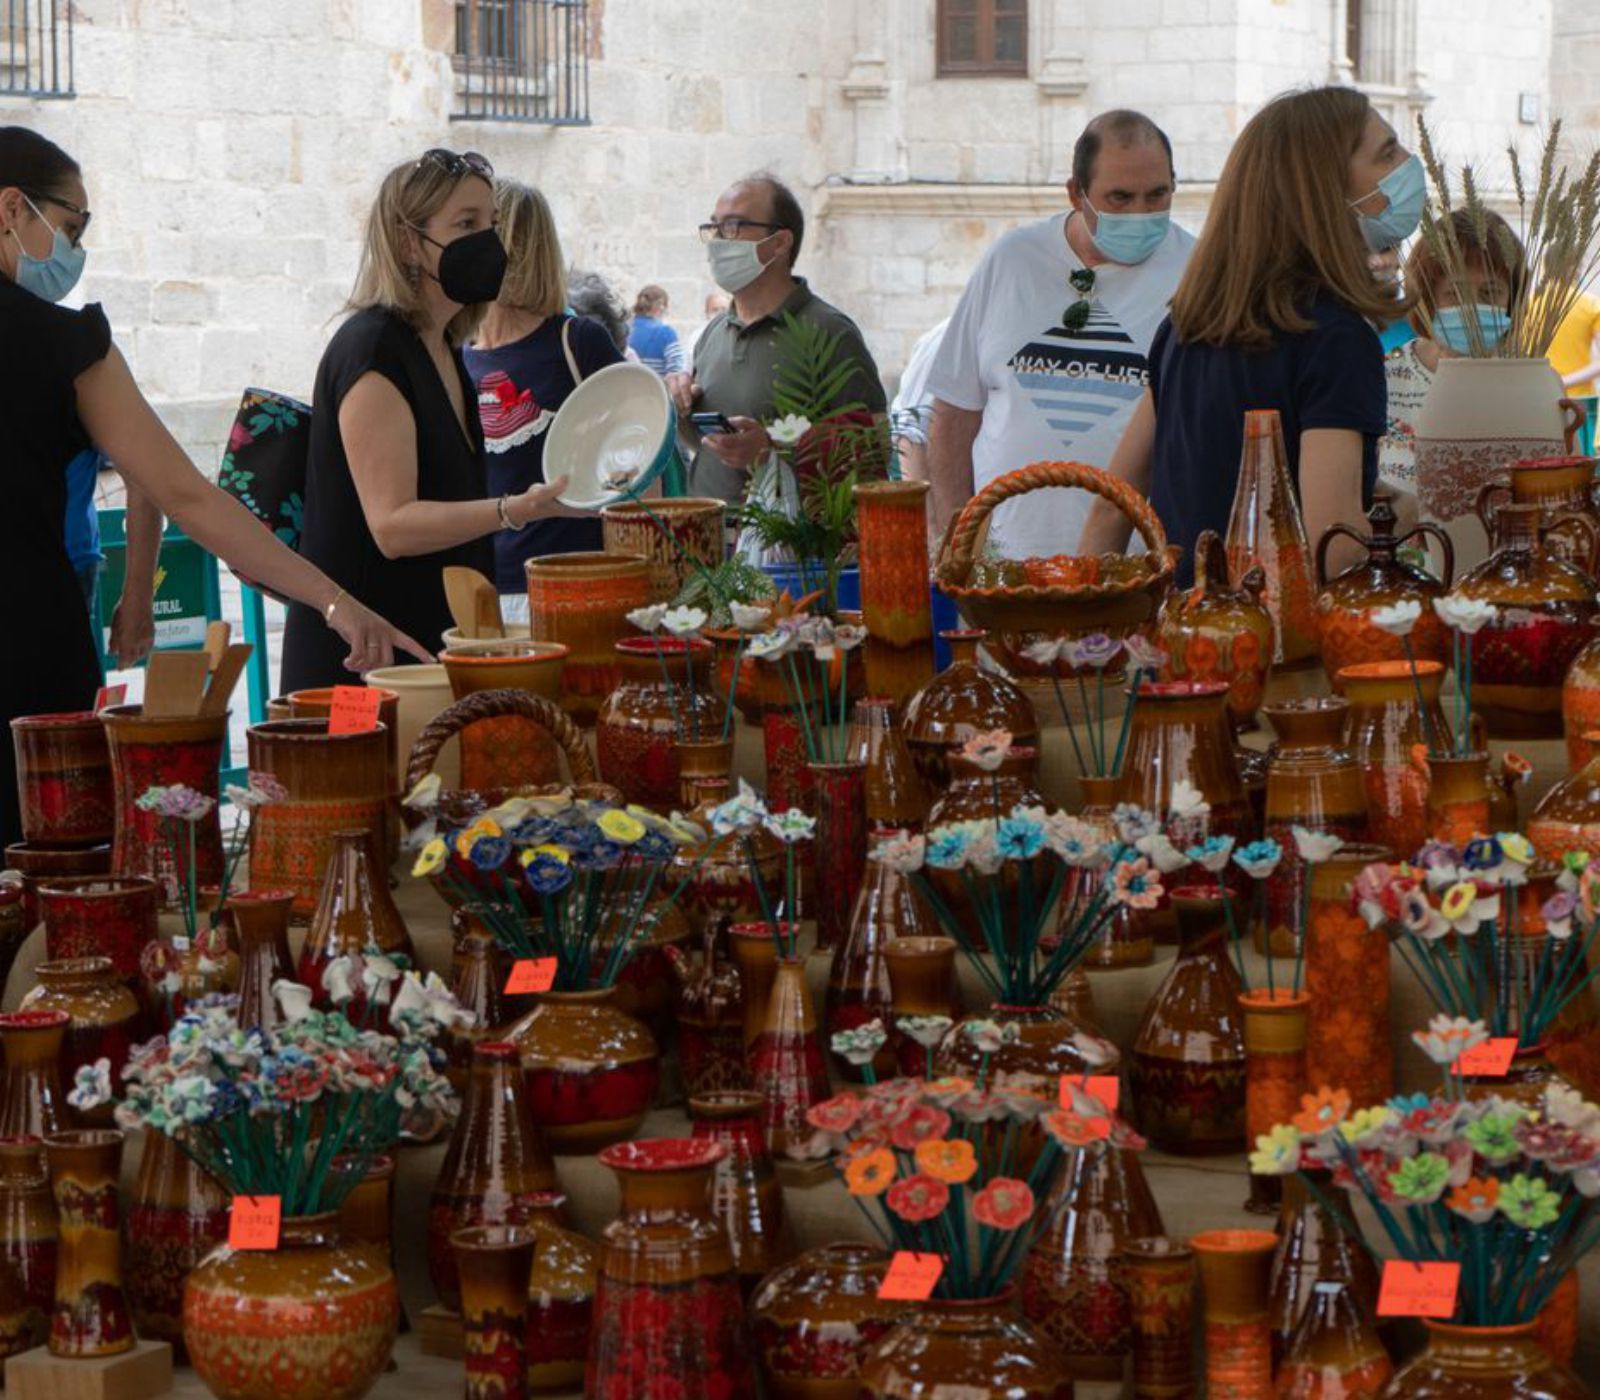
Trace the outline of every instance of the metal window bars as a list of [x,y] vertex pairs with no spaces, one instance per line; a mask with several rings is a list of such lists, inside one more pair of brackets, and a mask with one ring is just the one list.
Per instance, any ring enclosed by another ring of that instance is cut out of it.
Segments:
[[50,99],[74,97],[73,74],[73,20],[70,0],[4,0],[0,15],[0,95],[21,96]]
[[589,0],[456,0],[455,33],[456,104],[451,120],[521,122],[548,125],[589,125]]

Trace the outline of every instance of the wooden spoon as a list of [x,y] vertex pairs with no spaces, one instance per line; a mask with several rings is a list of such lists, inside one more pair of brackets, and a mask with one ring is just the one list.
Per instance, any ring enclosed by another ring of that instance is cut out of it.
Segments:
[[479,571],[465,566],[446,566],[442,572],[448,607],[458,629],[467,638],[495,638],[504,636],[498,593],[493,583]]

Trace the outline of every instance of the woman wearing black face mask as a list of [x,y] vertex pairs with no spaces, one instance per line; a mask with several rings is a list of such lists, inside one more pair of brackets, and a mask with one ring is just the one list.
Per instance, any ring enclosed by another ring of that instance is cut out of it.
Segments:
[[[473,385],[459,352],[499,291],[507,258],[494,226],[491,167],[481,155],[432,150],[388,173],[370,213],[349,317],[335,334],[320,362],[315,384],[301,550],[352,594],[433,645],[451,622],[442,582],[442,567],[461,564],[494,574],[493,535],[549,514],[566,478],[513,494],[488,498],[481,429]],[[291,607],[286,631],[280,691],[348,682],[341,654],[327,643],[309,609]]]

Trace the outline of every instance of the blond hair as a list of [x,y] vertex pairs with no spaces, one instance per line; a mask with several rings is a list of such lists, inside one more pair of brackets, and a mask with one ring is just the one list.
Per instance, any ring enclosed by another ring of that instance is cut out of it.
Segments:
[[1318,294],[1328,294],[1365,318],[1384,323],[1406,313],[1410,305],[1377,282],[1368,266],[1368,251],[1347,194],[1349,162],[1360,145],[1371,109],[1367,97],[1351,89],[1326,86],[1276,97],[1245,125],[1226,160],[1202,231],[1171,304],[1171,320],[1180,342],[1251,348],[1268,347],[1279,335],[1313,330],[1308,308]]
[[513,180],[497,179],[494,194],[499,233],[507,253],[507,266],[498,301],[501,306],[549,317],[561,314],[566,304],[566,271],[554,220],[547,202],[538,190]]
[[[474,173],[456,175],[436,160],[423,159],[399,164],[385,175],[366,220],[361,258],[354,287],[345,309],[353,311],[381,305],[393,311],[419,332],[427,319],[420,270],[411,260],[406,232],[420,230],[445,204],[463,178],[484,178]],[[447,342],[458,346],[466,342],[481,322],[487,303],[464,306],[445,326]]]

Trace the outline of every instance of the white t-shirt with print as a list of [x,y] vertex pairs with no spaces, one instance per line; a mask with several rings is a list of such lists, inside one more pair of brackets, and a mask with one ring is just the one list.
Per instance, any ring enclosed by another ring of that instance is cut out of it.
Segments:
[[[1065,238],[1065,216],[1059,214],[1005,234],[981,259],[949,323],[927,385],[933,395],[958,408],[984,413],[972,451],[976,490],[1009,471],[1043,460],[1073,460],[1105,468],[1148,382],[1147,353],[1193,247],[1193,237],[1173,223],[1166,241],[1142,265],[1098,264],[1089,321],[1077,332],[1064,329],[1062,315],[1079,297],[1068,276],[1083,265]],[[1079,490],[1050,490],[1005,503],[992,516],[989,541],[1001,555],[1016,558],[1073,553],[1094,497]]]

